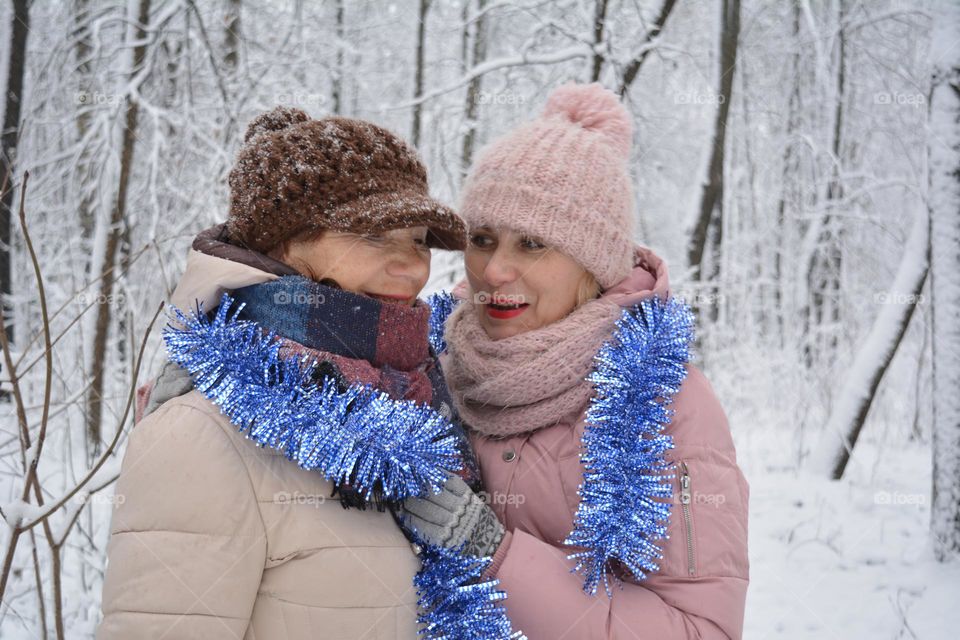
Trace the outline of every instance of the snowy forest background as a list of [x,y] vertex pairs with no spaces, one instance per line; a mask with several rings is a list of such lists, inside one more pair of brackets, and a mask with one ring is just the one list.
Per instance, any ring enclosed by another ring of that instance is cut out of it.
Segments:
[[[4,82],[0,224],[0,287],[5,299],[0,410],[0,638],[91,638],[96,625],[115,481],[132,417],[132,390],[156,372],[161,359],[159,306],[176,284],[193,234],[226,218],[226,178],[248,120],[278,104],[294,105],[317,117],[334,112],[374,120],[416,143],[429,169],[434,195],[455,204],[465,170],[482,144],[539,112],[548,91],[567,80],[598,80],[621,94],[634,116],[638,239],[668,260],[675,290],[696,306],[699,317],[698,359],[724,403],[751,491],[751,578],[746,617],[746,638],[949,638],[960,628],[960,179],[960,3],[956,0],[181,0],[11,0],[0,7],[0,82]],[[463,275],[460,255],[435,255],[430,291],[448,287]]]

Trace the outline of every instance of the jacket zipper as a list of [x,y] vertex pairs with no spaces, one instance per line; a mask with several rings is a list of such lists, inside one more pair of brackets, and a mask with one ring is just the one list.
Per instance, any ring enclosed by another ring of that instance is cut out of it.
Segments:
[[687,465],[684,461],[680,461],[680,467],[681,471],[680,480],[680,500],[685,529],[687,549],[688,571],[690,576],[695,575],[695,563],[692,527],[691,504],[692,500],[691,479]]

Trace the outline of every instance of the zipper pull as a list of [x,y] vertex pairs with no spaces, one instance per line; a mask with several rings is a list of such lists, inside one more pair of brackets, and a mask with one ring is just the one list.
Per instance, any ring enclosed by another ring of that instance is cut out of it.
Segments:
[[686,505],[691,503],[692,497],[690,489],[691,487],[691,481],[686,464],[685,462],[681,462],[682,474],[680,484],[680,503]]

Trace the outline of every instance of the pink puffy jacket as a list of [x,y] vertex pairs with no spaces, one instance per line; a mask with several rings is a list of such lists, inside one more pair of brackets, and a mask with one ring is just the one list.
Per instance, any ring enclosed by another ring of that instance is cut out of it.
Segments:
[[[497,576],[507,594],[505,605],[514,628],[522,630],[530,640],[647,639],[665,640],[694,639],[724,640],[741,638],[748,577],[747,530],[749,488],[738,466],[727,418],[709,382],[697,368],[688,365],[688,376],[674,399],[675,416],[665,432],[672,434],[675,446],[666,456],[678,469],[673,480],[673,507],[659,571],[640,582],[625,582],[623,588],[614,587],[612,600],[601,586],[594,597],[582,592],[583,577],[570,572],[575,563],[566,557],[570,550],[561,543],[572,530],[584,470],[580,458],[584,419],[509,438],[495,439],[471,433],[491,505],[508,531],[487,574]],[[631,276],[605,294],[626,308],[651,295],[668,292],[666,264],[648,249],[638,248],[638,264]]]

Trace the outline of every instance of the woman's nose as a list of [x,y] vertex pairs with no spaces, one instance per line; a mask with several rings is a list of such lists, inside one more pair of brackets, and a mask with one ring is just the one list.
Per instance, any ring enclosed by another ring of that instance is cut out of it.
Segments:
[[392,252],[387,264],[387,274],[396,277],[405,277],[415,281],[424,281],[429,277],[430,263],[430,252],[424,252],[416,245],[411,243],[409,247],[398,247]]
[[513,281],[518,277],[518,269],[513,263],[509,255],[499,247],[491,256],[484,269],[483,276],[484,281],[492,287],[496,288]]

